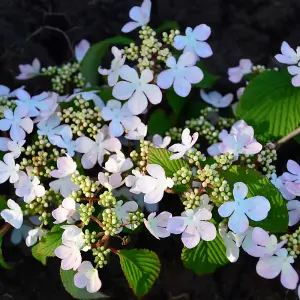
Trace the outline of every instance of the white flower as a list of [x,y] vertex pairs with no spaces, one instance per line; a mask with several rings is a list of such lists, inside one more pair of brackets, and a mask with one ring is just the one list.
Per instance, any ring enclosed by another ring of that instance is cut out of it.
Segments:
[[287,207],[289,216],[289,226],[293,226],[297,224],[299,222],[300,218],[300,202],[297,200],[292,200],[287,203]]
[[231,263],[233,263],[237,261],[239,257],[239,254],[240,250],[236,240],[236,234],[231,231],[229,231],[227,232],[224,226],[219,228],[219,232],[221,237],[222,238],[226,248],[226,256]]
[[[273,185],[277,188],[283,197],[284,198],[287,200],[292,200],[296,198],[296,196],[288,191],[285,185],[286,179],[285,181],[284,175],[277,177],[277,175],[273,173],[274,174],[269,175],[268,177]],[[287,174],[286,172],[285,174]]]
[[24,89],[25,86],[23,86],[12,91],[9,90],[11,89],[6,86],[2,85],[0,85],[0,98],[1,96],[10,97],[14,97],[16,96],[16,92],[20,89]]
[[164,169],[160,165],[154,164],[148,164],[146,168],[147,171],[150,176],[146,175],[146,176],[141,177],[137,184],[140,191],[145,194],[144,201],[151,204],[156,203],[162,200],[164,194],[165,188],[172,188],[174,184],[173,180],[166,176]]
[[231,68],[228,69],[228,73],[229,79],[231,82],[236,83],[240,82],[244,75],[252,72],[252,67],[253,65],[250,59],[241,59],[239,62],[239,66]]
[[75,225],[64,225],[60,227],[64,229],[64,231],[62,235],[62,242],[64,243],[68,241],[71,241],[75,243],[80,250],[84,245],[85,243],[84,235],[81,229]]
[[22,105],[26,106],[28,110],[27,115],[27,117],[38,117],[41,112],[46,111],[46,112],[50,110],[53,103],[52,99],[47,92],[42,92],[41,94],[31,97],[29,93],[22,89],[19,89],[16,94],[16,97],[19,99],[15,101],[17,105]]
[[58,178],[58,179],[51,182],[50,182],[49,186],[56,192],[60,192],[62,196],[66,198],[67,197],[73,192],[71,191],[77,191],[81,188],[75,184],[71,179],[72,178],[72,174],[76,171],[77,166],[76,164],[70,156],[65,156],[67,157],[61,157],[57,159],[57,170],[54,170],[50,172],[51,177]]
[[82,261],[80,250],[77,244],[73,241],[67,240],[62,242],[64,244],[55,249],[55,255],[61,259],[62,259],[61,266],[62,270],[68,270],[73,269],[74,271],[77,270],[80,265]]
[[148,104],[148,100],[155,105],[161,102],[162,98],[162,93],[158,86],[149,83],[153,80],[153,72],[147,68],[141,72],[141,76],[140,79],[136,70],[124,64],[120,71],[120,77],[127,81],[121,81],[116,84],[113,89],[113,96],[120,100],[128,100],[128,107],[132,114],[137,115],[142,113],[146,109]]
[[292,64],[296,64],[299,62],[300,58],[300,47],[297,47],[296,51],[291,48],[288,43],[284,41],[281,46],[281,50],[282,54],[279,54],[275,55],[275,59],[281,63],[292,65]]
[[[115,211],[118,218],[121,218],[122,222],[124,223],[128,222],[127,218],[129,214],[129,213],[134,212],[138,210],[138,204],[134,201],[128,201],[124,203],[123,202],[121,199],[120,201],[118,201],[116,205],[113,209]],[[131,225],[126,225],[127,228],[131,228]]]
[[245,184],[241,182],[234,183],[233,193],[234,201],[227,201],[220,206],[218,210],[220,216],[225,217],[229,217],[228,227],[235,233],[241,233],[246,231],[249,226],[249,222],[248,218],[254,221],[260,221],[266,218],[271,207],[269,201],[265,197],[261,196],[257,196],[245,199],[248,193],[248,188]]
[[112,47],[111,51],[114,57],[114,59],[112,60],[110,69],[104,69],[100,66],[98,69],[98,72],[102,75],[108,75],[108,82],[109,86],[113,87],[118,81],[120,73],[120,71],[125,62],[126,58],[126,56],[123,56],[124,51],[123,50],[119,50],[116,46]]
[[285,288],[290,289],[296,289],[299,278],[297,273],[291,265],[294,263],[294,259],[292,256],[288,256],[288,253],[286,249],[280,249],[276,254],[276,256],[268,256],[263,258],[258,261],[256,268],[257,273],[262,277],[268,279],[273,279],[281,273],[280,281]]
[[127,158],[125,158],[124,154],[120,151],[116,151],[116,154],[111,155],[105,164],[105,168],[108,172],[115,173],[122,173],[132,168],[133,166],[131,159]]
[[288,192],[296,196],[300,196],[300,167],[298,163],[292,160],[288,160],[287,166],[288,172],[283,173],[282,177],[284,181],[285,186]]
[[17,157],[18,159],[21,154],[21,152],[26,141],[24,140],[19,141],[17,142],[5,137],[0,137],[0,151],[7,152],[9,151],[13,156],[16,160]]
[[89,138],[84,136],[80,137],[76,140],[76,151],[80,153],[84,153],[81,160],[82,164],[85,169],[90,169],[94,167],[98,161],[99,165],[103,165],[102,164],[104,157],[104,155],[121,150],[121,144],[118,139],[114,137],[110,137],[107,133],[108,129],[105,125],[97,135],[95,142]]
[[102,118],[106,121],[111,121],[109,124],[109,132],[111,136],[120,137],[124,132],[124,127],[127,131],[131,131],[137,128],[137,127],[141,121],[139,117],[133,115],[128,108],[128,103],[126,103],[122,106],[121,102],[116,100],[109,100],[104,108],[102,109],[101,114]]
[[165,89],[169,88],[173,85],[175,93],[184,98],[188,96],[192,88],[191,84],[195,84],[200,82],[204,76],[202,71],[199,67],[195,66],[196,60],[197,58],[194,53],[188,52],[181,55],[176,64],[176,59],[172,56],[167,59],[166,64],[170,69],[161,72],[158,76],[157,80],[157,84],[160,88]]
[[62,202],[62,204],[56,209],[52,211],[52,215],[54,219],[55,219],[54,224],[59,224],[65,222],[66,220],[68,224],[71,224],[78,220],[78,214],[76,211],[77,206],[75,201],[74,199],[69,197],[70,198],[65,198]]
[[3,161],[0,161],[0,183],[3,183],[9,179],[10,183],[16,183],[19,179],[19,170],[20,166],[17,164],[15,164],[15,161],[13,155],[10,153],[4,154]]
[[10,135],[11,139],[17,142],[23,140],[25,140],[26,135],[25,132],[29,133],[28,134],[32,132],[33,128],[33,122],[27,115],[28,110],[26,106],[22,105],[18,105],[13,112],[11,109],[5,109],[4,112],[4,119],[0,119],[0,130],[5,131],[6,131],[10,130]]
[[10,199],[7,202],[8,209],[6,209],[2,210],[0,214],[1,216],[5,221],[6,222],[10,224],[15,228],[18,229],[22,226],[23,222],[23,213],[21,208],[14,200]]
[[30,247],[37,243],[37,241],[41,240],[41,239],[46,233],[43,229],[39,228],[34,228],[36,229],[33,229],[28,232],[28,236],[26,238],[26,243],[27,247]]
[[248,254],[252,256],[261,258],[267,256],[271,256],[277,253],[283,246],[286,242],[286,240],[282,241],[279,244],[275,235],[271,235],[269,236],[268,232],[258,227],[257,227],[253,229],[252,234],[252,240],[254,243],[252,246],[244,250],[248,253]]
[[152,4],[150,0],[144,0],[141,6],[142,7],[135,6],[130,10],[129,14],[130,18],[134,21],[131,21],[124,25],[122,29],[121,30],[122,32],[127,33],[132,31],[138,27],[145,26],[150,21],[150,17],[151,9]]
[[139,180],[140,180],[146,175],[143,175],[140,171],[136,170],[132,170],[132,174],[134,175],[129,175],[125,178],[125,182],[126,186],[131,188],[129,191],[132,193],[136,194],[140,194],[142,192],[139,187]]
[[40,75],[40,66],[41,68],[40,61],[36,58],[35,58],[32,63],[32,65],[28,64],[22,65],[21,63],[19,66],[20,73],[17,77],[16,75],[16,79],[23,80],[29,79]]
[[169,145],[171,141],[171,137],[167,136],[163,138],[163,137],[157,134],[155,134],[152,141],[155,148],[165,148]]
[[210,46],[207,42],[205,42],[209,37],[211,33],[211,28],[204,24],[202,24],[197,26],[193,29],[189,27],[187,27],[185,32],[187,36],[178,35],[175,37],[174,42],[174,46],[177,50],[181,50],[184,49],[184,53],[187,52],[191,52],[195,53],[198,57],[206,58],[212,55],[213,54],[212,50]]
[[215,107],[219,108],[223,108],[228,107],[231,103],[233,101],[234,97],[232,93],[227,94],[224,96],[222,96],[219,92],[213,91],[208,93],[205,93],[203,89],[201,89],[200,94],[203,100],[209,104]]
[[218,137],[221,142],[222,143],[217,143],[213,144],[209,147],[208,147],[207,151],[210,156],[217,156],[221,154],[221,146],[224,139],[229,135],[227,130],[223,129],[219,134]]
[[89,293],[94,293],[98,291],[101,288],[102,284],[99,278],[98,271],[97,269],[93,268],[93,265],[88,261],[83,261],[79,267],[78,269],[78,273],[75,274],[74,279],[74,283],[77,288],[86,288]]
[[125,138],[131,140],[143,140],[146,135],[147,135],[147,131],[148,127],[141,121],[140,122],[137,127],[137,128],[131,131],[130,130],[126,136],[125,134]]
[[75,47],[75,56],[77,61],[80,62],[81,62],[86,54],[90,47],[90,43],[87,40],[83,39]]
[[122,179],[122,175],[121,177],[120,173],[115,173],[110,175],[107,173],[99,172],[98,176],[98,180],[100,183],[102,185],[108,189],[111,190],[115,189],[123,185],[124,181]]
[[170,235],[166,228],[168,224],[169,219],[173,216],[170,212],[165,211],[156,216],[156,212],[151,213],[148,217],[148,220],[144,218],[144,222],[145,226],[154,237],[158,239],[163,238],[169,237]]
[[292,82],[293,86],[298,87],[300,86],[300,64],[299,62],[298,66],[289,66],[288,68],[288,72],[292,75],[294,75],[293,79],[292,77]]
[[38,128],[37,133],[42,136],[47,136],[51,144],[56,145],[57,141],[61,139],[60,138],[59,136],[61,131],[65,125],[60,125],[61,119],[60,121],[60,117],[56,114],[53,114],[48,118],[39,122],[37,125]]
[[45,194],[45,190],[44,186],[40,185],[40,180],[35,176],[28,176],[25,172],[21,171],[19,174],[20,176],[19,181],[15,184],[16,192],[15,190],[16,195],[23,198],[26,203],[30,203],[32,201],[37,197],[41,197]]
[[57,129],[57,133],[60,135],[56,138],[56,136],[54,140],[55,143],[58,147],[66,149],[68,155],[73,156],[75,155],[76,145],[76,143],[73,139],[72,141],[73,135],[72,130],[70,126],[68,125],[64,125]]
[[61,108],[59,107],[58,102],[59,96],[57,93],[53,92],[49,92],[49,97],[47,98],[48,108],[47,110],[42,110],[40,111],[38,116],[34,119],[34,123],[38,123],[42,121],[47,119],[57,111]]
[[212,214],[208,209],[202,208],[204,209],[195,210],[189,209],[183,212],[180,217],[173,217],[169,219],[167,227],[167,231],[174,234],[182,234],[181,239],[184,245],[188,248],[193,248],[198,245],[201,239],[208,241],[214,240],[216,236],[216,229],[213,223],[206,222],[212,218]]
[[170,158],[172,160],[182,158],[188,150],[192,148],[197,141],[198,137],[198,132],[194,133],[191,137],[190,132],[190,131],[187,127],[186,129],[184,129],[181,136],[182,142],[182,144],[175,144],[168,148],[172,152],[178,152],[178,153],[171,155]]

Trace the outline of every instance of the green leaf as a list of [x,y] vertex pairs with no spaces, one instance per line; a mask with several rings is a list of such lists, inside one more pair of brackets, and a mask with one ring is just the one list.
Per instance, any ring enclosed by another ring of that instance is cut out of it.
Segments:
[[213,241],[206,242],[208,241],[201,240],[197,246],[191,249],[184,247],[181,256],[183,263],[185,267],[192,270],[198,275],[213,273],[216,269],[229,263],[229,261],[226,256],[226,248],[222,239],[218,233],[216,237]]
[[3,268],[8,269],[12,269],[12,268],[9,264],[8,265],[5,261],[3,257],[2,248],[3,237],[0,234],[0,266]]
[[99,94],[101,98],[104,101],[105,105],[109,100],[115,99],[114,98],[112,94],[112,87],[105,87],[101,88],[100,94]]
[[162,149],[150,147],[149,149],[148,158],[148,164],[157,164],[163,167],[164,171],[165,169],[166,176],[172,178],[174,173],[175,173],[183,167],[190,169],[189,165],[186,161],[182,159],[170,160],[170,155],[174,154],[166,149]]
[[285,70],[279,71],[275,71],[266,71],[254,78],[247,86],[237,106],[237,114],[238,118],[245,120],[249,125],[253,126],[256,134],[264,136],[262,141],[266,142],[273,138],[279,139],[280,138],[287,135],[298,127],[300,122],[300,89],[293,86],[291,82],[291,75]]
[[34,246],[32,248],[32,253],[33,257],[40,261],[43,265],[47,265],[46,264],[47,257],[52,257],[56,256],[54,252],[57,247],[61,245],[61,239],[63,231],[59,226],[54,226],[51,231],[42,237],[41,241]]
[[195,86],[193,87],[205,88],[209,89],[213,87],[216,82],[219,78],[219,76],[216,76],[210,73],[207,69],[201,62],[197,62],[196,66],[198,66],[202,71],[204,75],[204,78],[198,83],[192,86]]
[[135,249],[131,250],[119,250],[118,252],[120,259],[121,266],[124,274],[130,286],[138,297],[144,296],[151,288],[158,277],[160,272],[160,262],[158,256],[154,252],[144,249]]
[[187,102],[188,98],[186,97],[181,97],[175,93],[176,92],[172,89],[168,89],[166,94],[169,105],[171,106],[176,116],[179,116],[182,111],[182,110]]
[[[7,204],[6,197],[4,195],[0,195],[0,213],[3,209],[7,208]],[[2,219],[1,215],[0,218],[1,219]]]
[[92,86],[96,86],[99,82],[99,78],[98,69],[104,56],[107,52],[111,46],[118,44],[127,45],[133,42],[132,40],[125,37],[121,37],[117,36],[118,37],[109,38],[103,41],[97,43],[91,46],[81,62],[81,72],[88,82],[90,82]]
[[60,274],[63,285],[65,289],[73,298],[81,300],[103,299],[105,299],[110,298],[104,294],[100,292],[92,293],[87,292],[86,288],[81,289],[76,287],[74,284],[74,276],[76,272],[72,270],[65,271],[65,270],[60,269]]
[[275,186],[271,183],[267,177],[255,170],[244,167],[238,166],[233,166],[225,171],[221,171],[222,174],[226,180],[227,180],[233,190],[234,183],[238,182],[242,182],[246,184],[248,188],[248,193],[247,198],[255,196],[263,196],[269,200],[271,207],[271,209],[268,214],[267,218],[261,221],[257,222],[249,220],[251,226],[260,227],[266,230],[271,232],[276,233],[286,232],[288,227],[288,213],[285,201],[280,193]]
[[156,109],[156,110],[152,112],[148,121],[148,134],[151,135],[155,134],[159,134],[163,135],[171,126],[171,121],[170,119],[162,109]]
[[163,33],[164,32],[174,29],[174,30],[179,29],[179,24],[177,22],[173,21],[166,21],[155,30],[157,34],[158,35]]

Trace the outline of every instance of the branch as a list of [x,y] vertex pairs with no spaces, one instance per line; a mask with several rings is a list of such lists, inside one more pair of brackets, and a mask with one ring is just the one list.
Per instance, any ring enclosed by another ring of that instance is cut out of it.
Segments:
[[295,137],[298,134],[300,134],[300,127],[299,127],[293,131],[286,136],[282,138],[277,142],[275,144],[276,149],[277,149],[284,143]]

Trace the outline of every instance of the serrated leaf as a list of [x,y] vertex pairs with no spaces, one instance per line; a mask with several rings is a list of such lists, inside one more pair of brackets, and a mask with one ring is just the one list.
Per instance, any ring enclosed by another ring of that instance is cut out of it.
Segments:
[[278,139],[288,134],[297,128],[300,122],[300,89],[293,86],[291,82],[291,75],[285,70],[279,71],[275,71],[266,71],[254,78],[247,86],[237,106],[237,114],[238,118],[245,120],[249,125],[253,126],[256,134],[263,136],[263,142],[269,141],[272,138]]
[[229,263],[229,261],[226,256],[226,248],[222,239],[218,233],[215,240],[207,242],[202,239],[197,246],[191,249],[184,247],[182,253],[181,257],[185,267],[192,270],[198,275],[213,273],[216,269]]
[[110,298],[106,295],[100,292],[92,293],[87,292],[86,288],[81,289],[77,288],[74,284],[74,276],[76,272],[72,270],[65,271],[65,270],[60,269],[60,273],[61,279],[65,289],[73,298],[81,300],[103,299],[105,299]]
[[57,247],[61,245],[61,239],[63,231],[59,226],[53,226],[52,231],[43,236],[39,243],[38,243],[32,247],[32,253],[33,257],[40,261],[43,265],[47,265],[46,264],[47,257],[52,257],[56,256],[54,252]]
[[238,182],[242,182],[246,184],[248,188],[248,193],[247,198],[255,196],[263,196],[269,200],[271,207],[271,209],[268,214],[267,218],[261,221],[257,222],[250,220],[250,225],[254,227],[260,227],[268,231],[275,233],[286,232],[288,227],[288,213],[285,201],[280,193],[275,186],[271,183],[267,177],[255,170],[240,166],[233,166],[225,171],[221,171],[221,173],[233,189],[234,183]]
[[8,264],[5,262],[2,251],[2,245],[3,239],[2,241],[3,237],[1,235],[0,237],[0,266],[3,268],[8,269],[12,269],[12,267]]
[[174,112],[177,116],[181,113],[186,103],[187,103],[188,97],[181,97],[175,93],[176,92],[172,89],[168,89],[166,94],[169,105],[171,106]]
[[119,250],[118,252],[120,259],[121,266],[124,274],[130,286],[138,297],[144,296],[151,288],[158,277],[160,272],[160,262],[158,256],[154,252],[144,249],[135,249],[131,250]]
[[174,154],[166,149],[162,149],[150,147],[149,149],[148,158],[148,164],[157,164],[163,167],[164,171],[165,169],[166,176],[172,178],[174,173],[175,173],[183,167],[190,169],[190,168],[186,161],[182,159],[170,160],[170,155]]
[[96,86],[99,82],[99,78],[98,69],[105,54],[106,54],[110,47],[118,44],[127,45],[133,42],[132,40],[125,37],[121,37],[117,36],[118,37],[109,38],[103,41],[97,43],[91,46],[81,62],[81,72],[83,75],[92,86]]
[[148,134],[151,135],[155,134],[159,134],[163,135],[171,126],[171,122],[169,116],[168,117],[164,110],[160,109],[156,109],[156,110],[152,112],[149,118],[148,123]]
[[177,22],[173,21],[166,21],[155,30],[157,35],[162,34],[164,32],[174,29],[174,30],[179,29],[179,24]]
[[197,62],[196,66],[198,66],[202,71],[204,75],[204,77],[199,83],[192,85],[195,87],[204,88],[208,88],[208,89],[213,87],[216,82],[219,78],[219,76],[216,76],[210,73],[207,69],[201,62]]

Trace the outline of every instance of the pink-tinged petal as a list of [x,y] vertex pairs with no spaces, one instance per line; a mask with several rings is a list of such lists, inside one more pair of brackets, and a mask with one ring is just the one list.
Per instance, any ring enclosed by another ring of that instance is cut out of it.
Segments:
[[249,222],[247,216],[243,213],[239,211],[234,211],[234,213],[230,216],[228,224],[228,226],[233,232],[238,234],[241,233],[245,232],[248,228],[249,226]]
[[267,216],[271,208],[269,200],[262,196],[256,196],[247,199],[243,201],[243,208],[247,216],[254,221],[259,221],[264,220]]
[[84,136],[83,137],[79,137],[75,142],[75,151],[81,153],[86,153],[92,150],[92,149],[95,145],[95,142],[89,138]]
[[244,148],[244,151],[243,149],[244,154],[255,154],[259,153],[262,149],[262,145],[260,143],[256,142],[253,142],[249,144]]
[[193,248],[198,245],[198,244],[200,241],[200,235],[197,229],[194,225],[188,225],[187,227],[182,234],[181,239],[184,245],[188,248]]
[[179,77],[175,77],[174,84],[174,90],[176,93],[178,95],[182,97],[187,97],[189,94],[191,90],[191,85],[185,78]]
[[220,144],[222,143],[218,143],[211,145],[207,150],[208,154],[211,156],[216,156],[221,154],[220,148]]
[[255,243],[262,246],[267,246],[268,244],[269,238],[270,240],[269,236],[268,232],[267,232],[261,228],[257,227],[256,226],[253,230],[252,234],[252,238]]
[[246,248],[245,250],[244,248],[245,252],[246,252],[250,255],[254,257],[256,257],[261,258],[266,256],[270,254],[268,250],[264,247],[260,246],[255,246],[254,244],[254,246]]
[[248,193],[248,189],[247,185],[241,182],[238,182],[234,184],[233,195],[235,199],[241,200],[245,199]]
[[112,187],[115,188],[120,187],[118,186],[122,185],[122,175],[121,177],[120,173],[115,173],[111,175],[109,179],[109,181]]
[[226,202],[225,202],[219,207],[218,212],[220,216],[224,217],[228,217],[233,213],[236,208],[236,203],[233,201],[228,201]]
[[102,142],[102,144],[101,144],[103,148],[111,152],[115,152],[120,151],[122,146],[120,142],[117,138],[113,137],[110,137]]
[[84,168],[86,169],[90,169],[94,167],[97,162],[98,157],[97,150],[95,148],[90,151],[86,153],[82,156],[81,162]]
[[101,288],[102,284],[100,280],[98,275],[98,271],[96,270],[95,270],[92,275],[87,285],[87,291],[90,293],[94,293],[98,291]]
[[290,173],[300,176],[300,167],[298,163],[292,160],[288,160],[287,164],[287,168]]
[[148,173],[153,177],[162,180],[160,179],[165,179],[166,177],[164,169],[159,165],[155,164],[148,164],[146,168]]
[[136,22],[132,22],[133,21],[126,23],[122,28],[121,30],[123,33],[127,33],[132,31],[141,26],[140,25],[140,24]]
[[293,195],[300,196],[300,185],[299,183],[289,182],[285,182],[285,186],[288,192],[292,193]]
[[144,93],[136,91],[130,99],[129,98],[128,104],[129,110],[135,115],[141,114],[147,107],[148,103],[148,101]]
[[55,249],[55,254],[58,258],[63,259],[64,259],[71,255],[72,251],[71,253],[71,248],[64,246],[66,245],[63,245],[59,246],[59,247]]
[[246,146],[253,140],[254,132],[253,128],[251,126],[247,126],[239,130],[239,132],[237,134],[237,142],[242,146]]
[[79,288],[82,288],[86,287],[89,281],[85,275],[81,273],[78,273],[74,275],[74,285]]
[[56,221],[53,223],[58,224],[65,222],[68,218],[68,215],[69,211],[63,208],[60,207],[52,211],[52,215],[53,217]]
[[299,279],[299,277],[297,273],[293,267],[288,263],[284,263],[284,265],[283,265],[280,279],[282,284],[285,288],[293,290],[296,289]]
[[162,100],[162,93],[159,87],[153,84],[148,84],[142,88],[147,97],[150,102],[151,103],[155,105],[159,104]]
[[199,231],[199,232],[202,239],[206,241],[211,241],[215,239],[217,234],[215,225],[209,222],[205,222],[201,221],[202,222],[196,223],[197,230]]
[[259,275],[264,278],[269,279],[273,279],[279,275],[281,271],[282,266],[282,262],[280,257],[274,256],[269,256],[271,257],[266,257],[259,260],[256,266],[256,270],[258,274]]
[[185,229],[187,225],[186,222],[186,218],[184,217],[173,217],[169,219],[167,227],[167,231],[174,234],[181,234]]
[[165,89],[167,89],[171,87],[173,83],[175,78],[173,70],[165,70],[158,75],[157,80],[157,84],[160,88]]
[[204,58],[210,57],[213,53],[213,52],[209,44],[205,42],[197,42],[199,41],[195,42],[194,48],[196,52],[199,57]]
[[202,24],[197,26],[196,26],[194,30],[193,29],[193,34],[196,38],[197,40],[204,41],[208,39],[211,34],[211,28],[208,26],[204,24]]
[[212,218],[212,214],[208,209],[202,208],[203,209],[199,209],[194,215],[194,220],[196,220],[196,222],[207,220],[210,220]]
[[187,39],[189,39],[185,36],[184,36],[179,35],[175,37],[174,42],[174,46],[177,50],[181,50],[184,49],[188,42]]
[[114,86],[113,91],[112,93],[115,98],[122,100],[126,100],[130,98],[134,92],[135,90],[135,85],[129,82],[124,81],[120,81],[122,82],[119,82]]
[[203,79],[204,75],[202,71],[199,67],[195,66],[190,67],[186,68],[182,71],[183,76],[192,84],[194,84],[198,83]]

